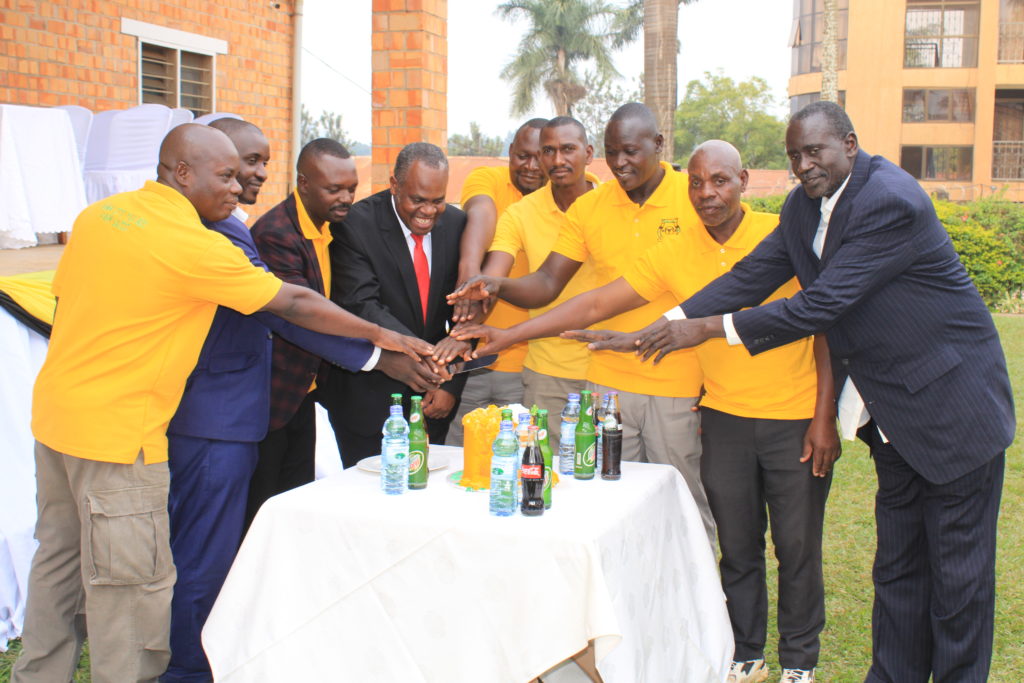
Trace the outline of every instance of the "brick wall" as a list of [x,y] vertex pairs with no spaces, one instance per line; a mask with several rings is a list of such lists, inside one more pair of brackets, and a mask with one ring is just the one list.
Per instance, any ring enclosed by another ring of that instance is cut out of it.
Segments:
[[447,115],[446,102],[447,80],[447,0],[373,0],[372,59],[372,160],[371,184],[374,191],[385,188],[397,154],[406,144],[422,141],[434,143],[444,149],[447,144]]
[[291,112],[292,1],[282,1],[276,10],[263,0],[61,0],[0,0],[0,102],[36,106],[75,104],[97,111],[127,108],[138,104],[138,38],[120,32],[121,17],[228,41],[228,54],[216,55],[216,110],[234,112],[261,127],[270,141],[272,160],[270,177],[261,194],[261,202],[249,212],[256,217],[285,197],[289,175]]

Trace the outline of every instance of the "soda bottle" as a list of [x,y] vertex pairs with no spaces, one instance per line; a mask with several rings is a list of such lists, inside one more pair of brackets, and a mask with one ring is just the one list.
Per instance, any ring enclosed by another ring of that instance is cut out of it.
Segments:
[[491,482],[489,500],[489,513],[496,516],[510,516],[514,514],[516,507],[516,499],[515,490],[517,475],[515,470],[518,447],[511,420],[502,420],[499,431],[492,448],[491,473]]
[[607,399],[606,414],[606,425],[610,416],[614,421],[614,428],[618,429],[622,429],[622,420],[617,391],[611,391],[606,394]]
[[391,405],[389,410],[390,414],[384,424],[382,431],[383,435],[381,453],[381,488],[387,495],[395,495],[403,493],[408,487],[408,473],[409,427],[403,415],[402,405]]
[[593,419],[593,413],[592,396],[590,391],[585,390],[581,392],[580,414],[575,433],[575,448],[574,475],[576,479],[593,479],[595,471],[595,460],[596,432]]
[[543,495],[545,476],[545,469],[543,456],[537,444],[538,427],[532,425],[528,427],[527,446],[523,454],[521,468],[522,486],[523,490],[521,506],[521,513],[526,516],[537,516],[543,514],[545,507]]
[[540,409],[538,413],[538,432],[537,436],[538,440],[538,444],[544,461],[544,478],[543,497],[545,509],[549,509],[552,504],[552,479],[553,453],[550,446],[548,430],[548,411],[545,409]]
[[529,428],[532,424],[532,419],[530,413],[521,413],[516,428],[516,433],[519,446],[518,448],[516,465],[517,479],[517,483],[516,492],[518,505],[522,498],[522,493],[521,482],[518,478],[524,452],[529,443]]
[[597,392],[593,392],[594,420],[596,437],[595,458],[595,471],[599,472],[601,467],[602,455],[602,429],[605,407],[605,396]]
[[410,490],[418,490],[426,488],[429,476],[428,460],[429,454],[428,436],[425,427],[421,396],[412,396],[409,423],[409,475],[408,484]]
[[575,433],[579,418],[580,408],[579,404],[580,395],[576,393],[568,393],[568,401],[561,414],[559,456],[559,473],[570,475],[574,473],[575,450]]

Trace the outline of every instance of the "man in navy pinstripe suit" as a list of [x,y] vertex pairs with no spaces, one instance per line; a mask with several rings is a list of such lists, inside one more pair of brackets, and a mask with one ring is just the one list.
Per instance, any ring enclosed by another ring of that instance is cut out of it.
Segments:
[[[784,205],[778,228],[733,269],[680,305],[686,320],[664,320],[633,334],[581,333],[576,337],[596,342],[591,346],[660,355],[722,336],[756,354],[818,332],[826,332],[839,396],[840,422],[846,436],[858,435],[870,445],[879,481],[876,508],[878,546],[874,565],[873,660],[866,681],[895,683],[985,681],[989,671],[993,634],[996,528],[1005,459],[1015,428],[1013,400],[1002,349],[990,316],[923,190],[912,177],[885,159],[861,151],[850,120],[838,105],[819,101],[793,116],[786,134],[787,154],[803,187],[792,190]],[[794,297],[757,306],[795,273],[803,289]]]

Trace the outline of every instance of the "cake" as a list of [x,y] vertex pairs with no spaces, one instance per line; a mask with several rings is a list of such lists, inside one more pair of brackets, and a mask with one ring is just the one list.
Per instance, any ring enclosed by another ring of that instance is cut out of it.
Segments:
[[501,414],[501,409],[494,405],[490,405],[485,408],[478,408],[466,414],[462,420],[464,431],[464,462],[462,478],[459,483],[463,486],[472,489],[488,489],[490,485],[490,465],[492,453],[492,446],[499,430]]

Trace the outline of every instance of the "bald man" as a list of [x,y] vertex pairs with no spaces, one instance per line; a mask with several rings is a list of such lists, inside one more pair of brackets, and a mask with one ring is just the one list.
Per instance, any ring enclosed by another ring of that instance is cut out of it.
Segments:
[[[830,482],[832,464],[839,454],[831,373],[825,341],[805,338],[756,357],[719,339],[698,347],[696,355],[703,373],[701,477],[717,527],[722,556],[720,568],[735,639],[735,653],[727,683],[755,683],[768,677],[764,656],[767,622],[767,594],[765,582],[764,535],[769,517],[779,566],[779,656],[784,680],[812,680],[825,616],[821,548],[824,509]],[[656,244],[625,269],[622,277],[598,289],[580,295],[506,334],[514,340],[547,336],[572,328],[581,328],[668,296],[683,301],[747,254],[779,223],[777,215],[754,212],[740,200],[749,177],[734,146],[723,141],[708,141],[696,149],[688,165],[688,196],[704,224],[684,230],[679,239]],[[784,299],[800,289],[794,278],[771,296]],[[584,341],[604,338],[605,332],[574,332],[567,335]],[[484,334],[493,339],[490,329],[466,329],[466,335]],[[492,352],[488,345],[477,353]]]
[[241,160],[231,140],[222,132],[195,123],[173,128],[161,145],[157,180],[138,190],[108,197],[86,208],[75,221],[75,235],[66,248],[52,284],[58,303],[47,357],[36,380],[33,401],[38,517],[35,535],[40,542],[30,572],[22,655],[14,666],[12,681],[16,683],[70,681],[88,630],[93,681],[154,681],[168,667],[170,607],[175,570],[171,557],[167,511],[168,477],[166,430],[219,304],[244,312],[268,311],[312,330],[367,339],[382,347],[416,354],[433,352],[431,345],[390,332],[345,312],[312,291],[285,283],[253,264],[222,235],[206,229],[199,220],[221,221],[236,207],[242,188],[236,179]]
[[[452,300],[498,298],[530,310],[551,304],[588,258],[594,263],[597,284],[605,284],[617,278],[654,243],[678,240],[683,231],[700,224],[686,193],[687,177],[659,160],[663,140],[651,111],[641,103],[627,103],[614,112],[605,130],[606,160],[617,182],[605,184],[577,199],[565,213],[566,223],[546,260],[536,271],[519,278],[476,276],[452,296]],[[681,472],[700,510],[708,538],[714,540],[714,524],[700,480],[699,417],[691,409],[696,405],[703,379],[695,355],[677,356],[657,369],[622,354],[606,352],[592,353],[586,376],[588,389],[599,392],[618,391],[623,422],[622,458],[673,465]],[[675,303],[667,293],[660,299],[604,323],[613,329],[630,330],[639,322],[651,323]],[[487,347],[500,349],[522,340],[500,332]],[[510,329],[526,329],[526,323]]]

